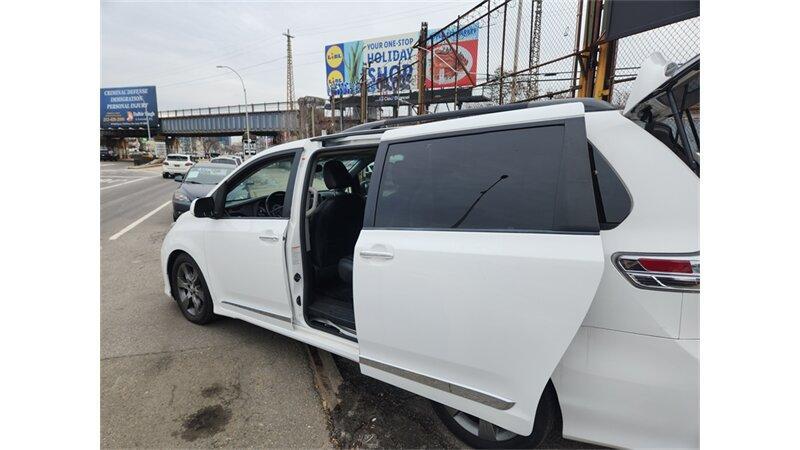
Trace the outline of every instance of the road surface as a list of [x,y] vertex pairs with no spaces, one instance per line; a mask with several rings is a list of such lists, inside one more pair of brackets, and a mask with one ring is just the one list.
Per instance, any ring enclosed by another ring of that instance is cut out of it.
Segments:
[[171,205],[161,206],[170,201],[178,183],[161,177],[160,168],[128,170],[129,163],[101,161],[101,446],[106,447],[160,447],[211,446],[316,448],[330,446],[325,414],[315,389],[305,347],[299,343],[241,321],[222,319],[204,327],[191,324],[183,318],[175,304],[164,295],[159,258],[161,242],[172,223]]

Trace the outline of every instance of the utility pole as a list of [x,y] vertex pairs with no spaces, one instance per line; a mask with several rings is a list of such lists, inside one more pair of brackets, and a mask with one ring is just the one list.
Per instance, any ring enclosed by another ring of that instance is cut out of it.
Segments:
[[[282,35],[287,37],[287,63],[286,86],[286,99],[288,106],[288,110],[292,109],[295,97],[293,74],[293,64],[291,40],[295,37],[290,34],[290,30],[289,29]],[[289,138],[289,131],[287,125],[287,142]]]

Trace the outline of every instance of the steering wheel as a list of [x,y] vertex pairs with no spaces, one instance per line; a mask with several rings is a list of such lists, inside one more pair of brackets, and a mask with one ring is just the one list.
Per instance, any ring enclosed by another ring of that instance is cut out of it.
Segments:
[[282,217],[283,206],[285,198],[285,191],[276,191],[271,194],[265,199],[264,204],[264,208],[268,217]]

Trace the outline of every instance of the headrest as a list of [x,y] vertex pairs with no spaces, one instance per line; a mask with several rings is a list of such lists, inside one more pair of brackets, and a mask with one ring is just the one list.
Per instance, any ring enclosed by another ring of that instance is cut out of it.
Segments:
[[343,189],[351,186],[351,178],[344,164],[339,160],[331,160],[324,164],[323,169],[323,175],[324,181],[328,189]]

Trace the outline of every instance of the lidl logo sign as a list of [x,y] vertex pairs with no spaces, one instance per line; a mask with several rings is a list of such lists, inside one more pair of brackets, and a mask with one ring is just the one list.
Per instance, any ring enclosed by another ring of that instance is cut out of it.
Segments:
[[337,45],[331,45],[326,52],[326,60],[328,67],[335,69],[339,67],[342,63],[344,59],[344,55],[341,46]]
[[338,70],[332,70],[327,77],[328,86],[338,86],[344,82],[344,77],[342,73]]

